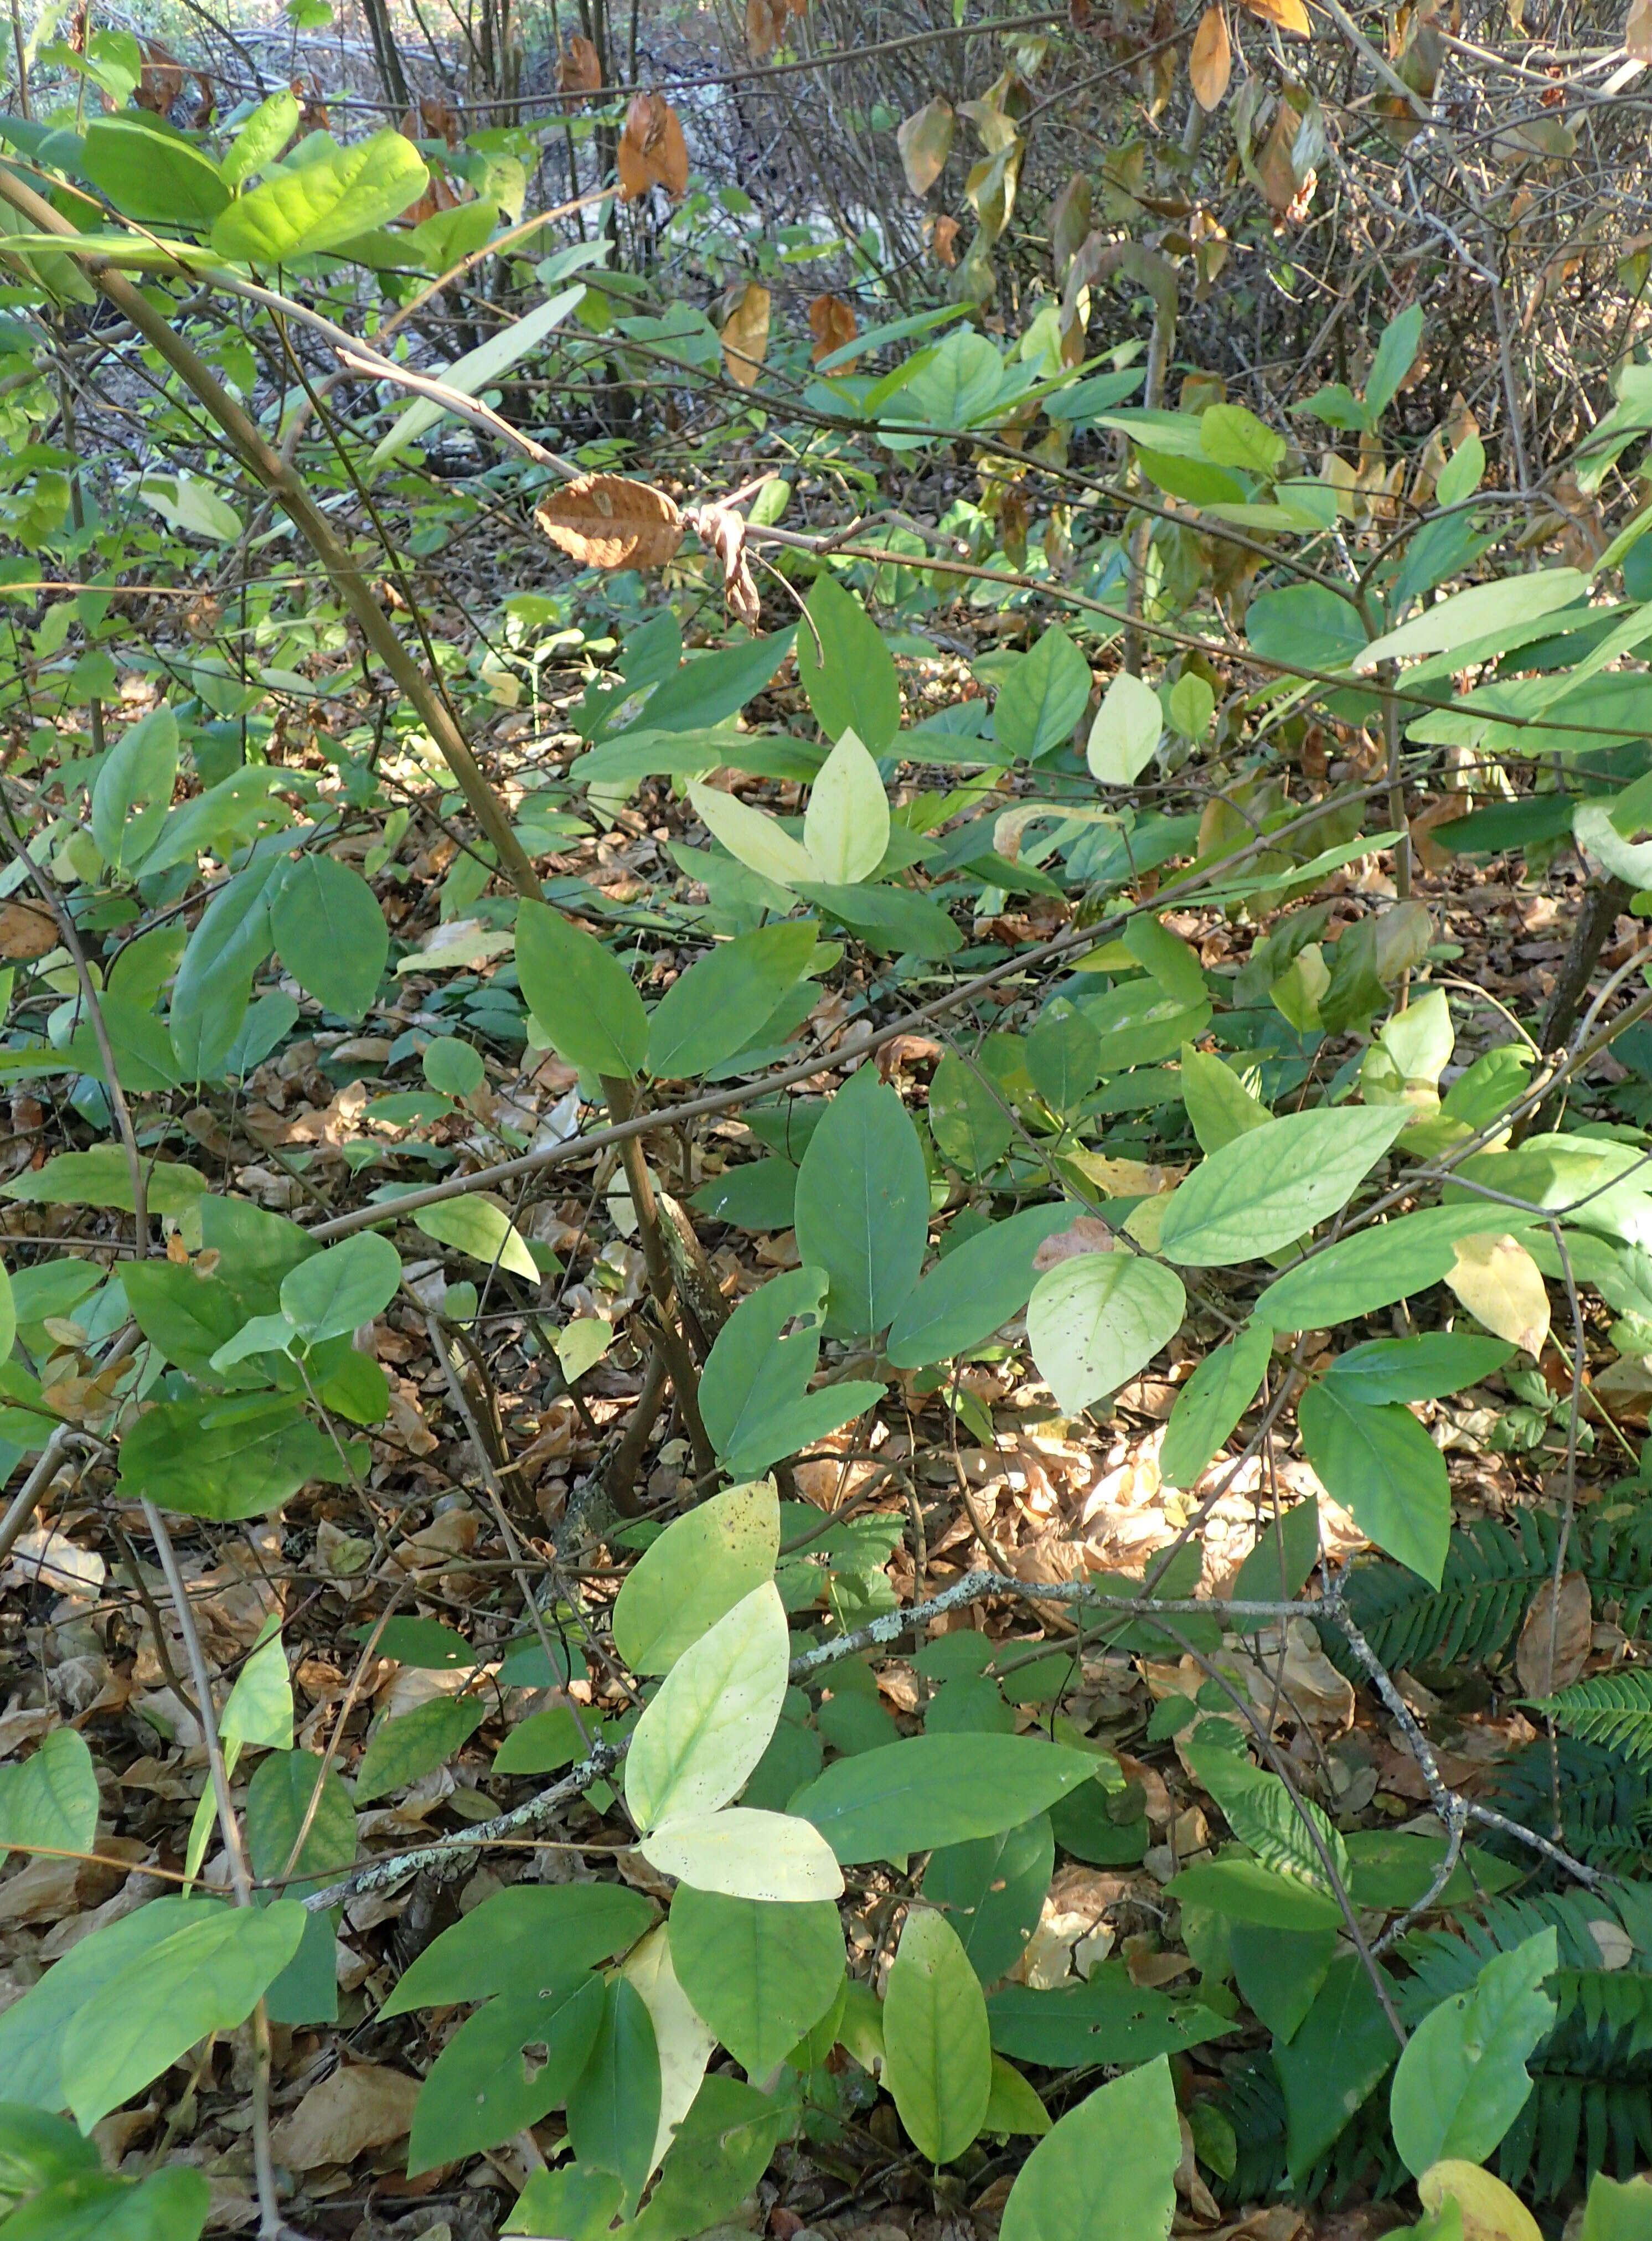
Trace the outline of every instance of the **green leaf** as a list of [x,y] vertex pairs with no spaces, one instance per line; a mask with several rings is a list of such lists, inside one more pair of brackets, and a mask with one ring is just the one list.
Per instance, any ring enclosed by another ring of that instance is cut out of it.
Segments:
[[217,168],[202,151],[146,117],[120,111],[90,120],[80,155],[85,177],[123,214],[144,224],[205,232],[229,202],[229,192]]
[[908,1910],[901,1940],[888,1975],[884,2009],[885,2059],[882,2079],[913,2141],[933,2164],[952,2162],[975,2137],[985,2117],[991,2092],[991,2044],[982,1987],[955,1932],[940,1912],[915,1906]]
[[64,2097],[84,2131],[149,2084],[211,2030],[232,2030],[245,2019],[259,1997],[291,1958],[305,1928],[305,1910],[293,1900],[280,1900],[262,1910],[216,1905],[202,1910],[123,1968],[68,2023],[60,2055]]
[[1091,728],[1087,746],[1087,760],[1092,775],[1102,785],[1126,786],[1132,784],[1156,753],[1163,729],[1163,712],[1157,694],[1140,679],[1121,669],[1108,686]]
[[303,1847],[291,1870],[296,1880],[284,1886],[282,1896],[300,1898],[350,1872],[357,1853],[357,1822],[351,1795],[339,1776],[314,1752],[278,1748],[261,1761],[248,1787],[246,1817],[247,1850],[255,1876],[262,1881],[284,1875],[300,1829],[310,1820]]
[[1618,2183],[1598,2172],[1591,2178],[1578,2241],[1652,2241],[1652,2189],[1638,2179]]
[[396,1294],[401,1278],[401,1259],[390,1241],[374,1231],[364,1231],[302,1261],[285,1276],[280,1288],[280,1307],[302,1339],[313,1348],[331,1338],[346,1335],[373,1321]]
[[327,1009],[350,1020],[362,1017],[374,1000],[388,956],[389,933],[378,901],[361,873],[324,854],[310,854],[296,862],[270,894],[270,931],[283,962],[304,991]]
[[1042,1814],[1000,1833],[933,1850],[924,1874],[923,1897],[947,1917],[982,1984],[994,1984],[1020,1958],[1038,1923],[1054,1866],[1054,1839],[1048,1816]]
[[178,2164],[154,2172],[139,2182],[106,2177],[101,2171],[79,2173],[53,2186],[16,2211],[3,2224],[6,2241],[198,2241],[211,2205],[211,2188],[202,2172]]
[[731,1806],[712,1812],[679,1816],[648,1836],[639,1848],[650,1864],[696,1889],[753,1900],[793,1903],[836,1898],[843,1889],[843,1879],[830,1846],[811,1823],[790,1814]]
[[1053,1006],[1044,1013],[1026,1038],[1023,1054],[1027,1072],[1037,1091],[1053,1114],[1064,1119],[1074,1114],[1095,1085],[1100,1072],[1102,1046],[1097,1030],[1081,1011]]
[[436,1698],[379,1724],[371,1735],[356,1776],[355,1793],[358,1804],[405,1787],[444,1764],[482,1724],[487,1708],[475,1697]]
[[1274,2061],[1287,2105],[1287,2162],[1293,2181],[1301,2185],[1381,2081],[1399,2051],[1396,2038],[1361,1957],[1350,1952],[1334,1959],[1306,2018],[1287,2044],[1274,2048]]
[[262,1749],[290,1750],[293,1741],[294,1701],[278,1619],[271,1618],[266,1623],[235,1682],[218,1718],[220,1736],[226,1745],[233,1743]]
[[648,1019],[645,1070],[655,1078],[694,1078],[740,1050],[759,1034],[784,996],[806,975],[813,957],[817,931],[814,923],[804,920],[763,927],[713,949],[677,978]]
[[1377,1407],[1348,1400],[1334,1381],[1321,1379],[1310,1385],[1299,1400],[1298,1417],[1304,1453],[1328,1493],[1348,1509],[1356,1523],[1378,1546],[1438,1589],[1448,1552],[1451,1522],[1449,1481],[1443,1456],[1409,1409],[1396,1402]]
[[623,966],[593,937],[543,903],[524,900],[518,910],[516,960],[521,993],[552,1044],[565,1060],[590,1074],[632,1079],[644,1067],[649,1026],[640,999]]
[[1294,1802],[1281,1778],[1229,1749],[1194,1742],[1183,1746],[1183,1755],[1199,1783],[1214,1798],[1237,1837],[1272,1871],[1329,1897],[1333,1896],[1331,1876],[1309,1833],[1310,1823],[1344,1890],[1351,1871],[1341,1836],[1312,1801]]
[[773,1233],[793,1226],[797,1168],[791,1161],[778,1157],[766,1157],[729,1167],[699,1187],[687,1202],[710,1218],[752,1233]]
[[827,1329],[858,1337],[886,1328],[912,1292],[921,1267],[929,1221],[928,1180],[917,1134],[897,1090],[879,1081],[875,1067],[861,1067],[832,1100],[814,1132],[799,1167],[796,1195],[796,1244],[802,1261],[826,1269],[829,1283]]
[[732,794],[692,779],[687,787],[690,801],[707,829],[737,862],[779,887],[801,889],[817,875],[813,858],[773,817]]
[[[0,1195],[23,1202],[105,1207],[130,1213],[134,1204],[130,1167],[123,1146],[110,1141],[83,1153],[62,1153],[6,1186]],[[207,1187],[205,1178],[194,1169],[173,1161],[145,1161],[146,1199],[150,1214],[185,1215],[197,1208]]]
[[516,1726],[494,1756],[492,1771],[495,1775],[553,1772],[570,1765],[585,1755],[586,1744],[570,1705],[558,1705],[528,1716]]
[[1265,1527],[1235,1576],[1232,1592],[1234,1601],[1276,1602],[1292,1600],[1301,1592],[1320,1555],[1320,1542],[1317,1497],[1311,1495],[1286,1510]]
[[266,266],[337,248],[397,218],[426,191],[430,174],[411,142],[387,129],[346,147],[324,147],[309,160],[277,170],[223,212],[211,230],[211,246],[224,258]]
[[476,1193],[438,1205],[418,1209],[411,1219],[423,1233],[462,1252],[490,1268],[498,1266],[537,1285],[541,1274],[528,1244],[517,1228],[502,1202],[489,1194]]
[[1016,664],[998,692],[993,719],[994,739],[1007,757],[1037,761],[1068,740],[1085,708],[1093,683],[1089,666],[1071,637],[1059,625],[1051,625]]
[[1051,2130],[1051,2121],[1042,2101],[1021,2073],[997,2053],[992,2057],[992,2087],[981,2131],[996,2137],[1014,2135],[1041,2137]]
[[150,1408],[126,1434],[120,1445],[118,1485],[127,1499],[150,1498],[164,1508],[224,1522],[265,1514],[313,1479],[339,1482],[345,1471],[330,1439],[304,1417],[302,1401],[295,1397],[259,1393],[243,1396],[200,1395]]
[[1276,475],[1289,449],[1286,438],[1269,428],[1245,406],[1218,403],[1206,408],[1200,416],[1201,445],[1206,456],[1214,463],[1267,478]]
[[[791,2131],[794,2116],[787,2102],[722,2075],[705,2077],[692,2104],[678,2127],[648,2204],[629,2230],[632,2241],[685,2241],[685,2237],[704,2233],[732,2218],[756,2187],[780,2141]],[[558,2224],[556,2233],[575,2241],[565,2224]]]
[[886,1358],[897,1368],[918,1368],[949,1360],[984,1342],[1026,1306],[1034,1281],[1033,1261],[1045,1239],[1071,1221],[1071,1206],[1059,1202],[1025,1209],[975,1234],[939,1261],[909,1295],[890,1329]]
[[279,157],[298,127],[301,110],[294,95],[285,87],[266,97],[243,122],[219,168],[224,183],[231,189],[238,188],[244,181],[265,169]]
[[900,685],[892,655],[859,598],[823,571],[811,589],[806,605],[806,620],[796,636],[798,675],[820,728],[834,741],[851,730],[873,757],[887,753],[900,729],[901,709]]
[[772,1580],[752,1590],[676,1661],[634,1729],[625,1770],[625,1797],[639,1827],[646,1830],[679,1817],[713,1812],[735,1796],[761,1757],[777,1723],[788,1681],[789,1635],[784,1607]]
[[83,1853],[92,1849],[98,1812],[98,1787],[90,1750],[77,1729],[66,1725],[51,1729],[28,1760],[0,1767],[0,1849]]
[[[190,939],[173,989],[168,1024],[173,1047],[188,1079],[205,1080],[220,1078],[248,1009],[252,974],[272,949],[268,893],[282,865],[272,856],[233,877],[212,896]],[[164,853],[168,844],[164,835],[156,853]]]
[[[377,1634],[377,1655],[418,1669],[451,1671],[472,1669],[484,1660],[457,1630],[434,1619],[393,1616]],[[365,1642],[373,1636],[375,1629],[369,1623],[354,1629],[354,1638]]]
[[612,1624],[616,1651],[634,1673],[665,1674],[689,1648],[756,1588],[772,1577],[779,1548],[779,1504],[772,1479],[727,1488],[672,1522],[626,1575],[613,1608]]
[[600,1977],[587,1972],[569,1982],[505,1993],[489,2001],[450,2038],[426,2075],[414,2108],[409,2145],[409,2177],[504,2144],[564,2102],[591,2057],[605,2008],[605,1989]]
[[1228,2034],[1232,2023],[1201,2004],[1133,1985],[1124,1963],[1108,1961],[1094,1969],[1088,1980],[1060,1990],[1044,1991],[1011,1983],[993,1992],[987,2001],[993,2048],[1010,2057],[1054,2069],[1085,2068],[1099,2064],[1124,2066],[1145,2063],[1163,2053],[1182,2050]]
[[827,1901],[788,1904],[733,1898],[680,1885],[672,1901],[670,1927],[671,1956],[679,1981],[697,2012],[752,2079],[762,2079],[779,2063],[831,2006],[845,1975],[845,1937],[836,1907]]
[[777,632],[713,652],[698,654],[666,676],[654,689],[632,729],[657,732],[680,732],[714,726],[739,711],[772,680],[799,635],[795,623]]
[[83,2137],[75,2126],[61,2117],[19,2103],[0,2103],[0,2198],[23,2197],[84,2172],[101,2174],[103,2163],[96,2143]]
[[1325,1980],[1341,1943],[1336,1931],[1286,1932],[1235,1922],[1229,1926],[1228,1944],[1237,1986],[1247,2005],[1274,2037],[1276,2044],[1287,2043],[1304,2020]]
[[1374,427],[1394,398],[1415,360],[1422,335],[1424,317],[1421,306],[1414,303],[1384,326],[1366,382],[1364,403],[1367,425]]
[[171,709],[163,704],[128,728],[106,754],[93,787],[91,806],[92,835],[107,865],[117,874],[140,865],[164,825],[176,781],[179,752],[177,720]]
[[1273,1120],[1233,1140],[1206,1159],[1173,1194],[1160,1230],[1160,1247],[1167,1257],[1182,1265],[1220,1268],[1254,1260],[1287,1245],[1345,1205],[1368,1171],[1388,1148],[1410,1116],[1405,1107],[1318,1109]]
[[1014,1117],[1007,1101],[977,1070],[948,1050],[942,1057],[931,1080],[926,1114],[933,1138],[943,1157],[972,1178],[982,1177],[1000,1160],[1014,1133]]
[[1186,1291],[1175,1275],[1158,1263],[1122,1250],[1086,1254],[1060,1263],[1040,1277],[1032,1293],[1027,1316],[1028,1340],[1035,1362],[1063,1414],[1073,1416],[1123,1385],[1150,1361],[1180,1328],[1186,1308]]
[[944,1734],[913,1737],[839,1761],[793,1800],[793,1810],[820,1830],[842,1864],[902,1857],[907,1854],[995,1835],[1034,1817],[1094,1773],[1090,1756],[1027,1736]]
[[[508,371],[532,352],[541,350],[557,326],[579,305],[586,291],[582,283],[559,290],[492,333],[486,340],[451,364],[431,369],[445,387],[465,397],[474,397],[495,386]],[[372,473],[448,416],[446,408],[434,398],[415,398],[403,408],[371,456],[368,472]]]
[[1525,642],[1535,620],[1586,597],[1588,579],[1582,572],[1568,566],[1507,576],[1454,594],[1363,647],[1351,665],[1357,673],[1368,674],[1382,662],[1426,655],[1476,642],[1476,657],[1483,659],[1502,650],[1500,641],[1506,637],[1512,646]]
[[472,1045],[451,1036],[443,1036],[430,1042],[421,1054],[421,1068],[427,1083],[439,1093],[460,1099],[470,1096],[484,1085],[487,1074],[481,1054]]
[[634,2206],[650,2171],[660,2105],[661,2072],[652,2020],[640,1993],[623,1975],[607,1983],[603,2011],[589,2058],[566,2096],[568,2132],[581,2164],[612,2172],[623,2184],[629,2204]]
[[1201,1052],[1190,1045],[1183,1047],[1180,1057],[1180,1086],[1188,1118],[1201,1150],[1207,1155],[1264,1124],[1272,1117],[1265,1106],[1245,1088],[1234,1071],[1213,1054]]
[[938,900],[903,886],[836,886],[804,876],[788,881],[799,895],[854,933],[866,946],[882,954],[908,954],[933,960],[948,955],[962,947],[962,935]]
[[1447,2000],[1423,2018],[1401,2053],[1390,2092],[1390,2116],[1395,2148],[1415,2176],[1446,2158],[1479,2164],[1489,2157],[1517,2118],[1533,2088],[1525,2060],[1553,2028],[1558,2004],[1540,1988],[1558,1967],[1558,1933],[1552,1925],[1486,1962],[1470,1990]]
[[1500,1339],[1455,1332],[1423,1334],[1408,1339],[1366,1341],[1336,1356],[1322,1375],[1346,1403],[1365,1405],[1428,1401],[1455,1393],[1502,1368],[1515,1349]]
[[[882,1398],[883,1388],[866,1381],[846,1381],[809,1394],[807,1388],[818,1364],[826,1277],[821,1269],[804,1268],[776,1276],[741,1302],[717,1337],[701,1375],[701,1417],[720,1459],[731,1473],[747,1476],[826,1436]],[[786,1323],[799,1320],[805,1327],[782,1337]]]
[[505,2235],[558,2236],[565,2241],[606,2241],[620,2211],[624,2192],[621,2182],[611,2173],[585,2170],[572,2161],[533,2174],[501,2231]]
[[876,762],[853,728],[843,731],[813,783],[804,823],[804,842],[815,869],[815,880],[832,886],[852,886],[871,877],[883,860],[890,837],[890,816],[887,799]]
[[1516,1208],[1482,1202],[1434,1207],[1392,1219],[1321,1249],[1270,1284],[1258,1301],[1254,1314],[1277,1331],[1317,1328],[1354,1321],[1442,1280],[1455,1263],[1457,1239],[1485,1231],[1520,1230],[1529,1220]]
[[630,1947],[647,1930],[655,1910],[643,1894],[618,1883],[552,1885],[517,1884],[496,1893],[436,1937],[405,1973],[378,2013],[385,2019],[422,2006],[442,2006],[567,1982]]
[[1254,1320],[1206,1356],[1179,1391],[1169,1418],[1160,1451],[1160,1468],[1164,1482],[1178,1488],[1191,1488],[1232,1433],[1255,1396],[1272,1355],[1272,1329],[1265,1323]]
[[1167,1888],[1180,1902],[1221,1914],[1231,1921],[1297,1934],[1345,1926],[1341,1909],[1331,1896],[1308,1883],[1282,1875],[1234,1851],[1215,1860],[1195,1862],[1174,1877]]
[[1181,2131],[1167,2060],[1162,2056],[1100,2088],[1063,2117],[1037,2145],[1014,2182],[1003,2213],[1001,2241],[1167,2241],[1175,2208],[1174,2177],[1181,2158]]

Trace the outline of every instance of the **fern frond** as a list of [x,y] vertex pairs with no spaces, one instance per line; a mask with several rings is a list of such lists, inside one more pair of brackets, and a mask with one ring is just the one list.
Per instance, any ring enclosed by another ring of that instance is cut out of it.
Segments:
[[[1508,1652],[1532,1600],[1552,1575],[1558,1546],[1559,1520],[1545,1512],[1527,1510],[1511,1526],[1484,1520],[1453,1532],[1441,1586],[1434,1590],[1406,1568],[1382,1558],[1354,1565],[1347,1580],[1349,1613],[1388,1670],[1421,1664],[1484,1663]],[[1596,1606],[1609,1600],[1622,1607],[1622,1627],[1632,1638],[1648,1631],[1652,1621],[1652,1502],[1637,1502],[1575,1527],[1568,1559],[1588,1578]],[[1351,1679],[1362,1678],[1334,1627],[1321,1625],[1326,1653]]]
[[[1488,1799],[1511,1818],[1548,1837],[1553,1835],[1557,1796],[1561,1816],[1560,1840],[1570,1853],[1593,1865],[1620,1869],[1640,1865],[1652,1841],[1652,1765],[1635,1763],[1599,1744],[1568,1736],[1556,1741],[1553,1762],[1547,1740],[1529,1744],[1501,1764],[1495,1792]],[[1486,1840],[1490,1848],[1529,1865],[1529,1856],[1513,1840],[1490,1836]]]
[[1632,1760],[1652,1759],[1652,1669],[1629,1668],[1580,1680],[1541,1703],[1539,1709],[1549,1713],[1565,1733],[1615,1749]]

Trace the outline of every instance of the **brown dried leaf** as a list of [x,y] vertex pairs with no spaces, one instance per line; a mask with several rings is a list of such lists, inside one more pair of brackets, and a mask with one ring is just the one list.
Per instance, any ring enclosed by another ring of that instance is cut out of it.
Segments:
[[1546,1582],[1528,1609],[1517,1646],[1516,1668],[1522,1688],[1530,1697],[1545,1698],[1571,1685],[1580,1676],[1590,1649],[1593,1621],[1589,1585],[1582,1574],[1573,1571],[1562,1578],[1557,1604],[1553,1579]]
[[1099,1217],[1079,1214],[1069,1227],[1044,1239],[1033,1256],[1033,1273],[1042,1274],[1068,1260],[1092,1254],[1111,1252],[1116,1248],[1116,1236],[1111,1227]]
[[935,219],[931,242],[931,245],[937,263],[949,269],[958,264],[957,240],[960,227],[958,218],[944,214]]
[[1197,29],[1189,55],[1189,78],[1195,98],[1207,113],[1216,110],[1227,93],[1231,78],[1232,50],[1223,4],[1218,0],[1206,10]]
[[1624,51],[1629,58],[1644,62],[1652,62],[1652,0],[1634,0],[1627,19],[1624,35]]
[[686,192],[688,177],[688,158],[680,122],[672,107],[659,94],[648,92],[634,95],[627,107],[625,124],[619,144],[617,158],[622,199],[636,200],[655,185],[662,186],[675,200]]
[[1244,0],[1244,3],[1258,17],[1295,36],[1305,37],[1312,37],[1312,25],[1301,0]]
[[418,2080],[382,2065],[354,2064],[340,2069],[307,2092],[291,2115],[276,2127],[271,2141],[277,2161],[296,2171],[308,2171],[322,2165],[350,2164],[358,2156],[406,2136],[419,2088]]
[[21,960],[39,958],[57,946],[59,938],[55,918],[43,906],[23,900],[9,900],[0,906],[0,957]]
[[683,526],[677,504],[665,492],[640,481],[606,473],[581,477],[546,497],[536,510],[535,520],[550,540],[583,565],[608,569],[660,567],[673,557],[680,542]]
[[580,95],[596,92],[603,84],[603,72],[599,57],[594,44],[582,34],[573,34],[566,41],[558,72],[558,90],[565,94]]
[[726,373],[740,387],[749,389],[754,385],[767,352],[771,308],[770,291],[756,281],[746,281],[732,302],[720,330]]
[[897,130],[897,142],[910,191],[916,196],[923,197],[940,177],[951,150],[955,126],[954,111],[944,97],[937,95],[903,121]]
[[[853,342],[858,334],[858,321],[852,307],[841,297],[825,292],[813,300],[808,310],[809,326],[815,338],[812,351],[812,363],[819,365],[822,359]],[[852,358],[844,361],[839,370],[846,372],[855,361]]]
[[1301,191],[1291,157],[1302,113],[1287,99],[1281,98],[1270,130],[1257,156],[1257,171],[1267,201],[1275,212],[1282,215],[1290,210]]

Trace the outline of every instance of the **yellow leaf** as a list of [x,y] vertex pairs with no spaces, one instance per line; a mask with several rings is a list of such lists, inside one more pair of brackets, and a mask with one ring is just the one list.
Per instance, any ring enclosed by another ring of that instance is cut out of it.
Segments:
[[1189,55],[1189,76],[1194,93],[1201,108],[1208,113],[1219,107],[1227,92],[1231,77],[1232,51],[1223,5],[1218,0],[1206,10],[1197,29]]
[[940,176],[951,149],[955,126],[954,112],[944,98],[937,95],[907,118],[897,128],[897,142],[910,191],[921,197]]
[[671,1957],[668,1923],[662,1923],[640,1941],[623,1963],[621,1970],[646,2005],[653,2027],[660,2070],[660,2107],[650,2169],[656,2169],[671,2144],[674,2132],[692,2104],[717,2043],[681,1990]]
[[1490,2173],[1469,2162],[1447,2159],[1435,2164],[1418,2180],[1418,2193],[1427,2211],[1437,2211],[1448,2195],[1457,2202],[1461,2216],[1463,2241],[1541,2241],[1540,2229],[1532,2215],[1508,2185]]
[[1511,1234],[1481,1234],[1463,1238],[1456,1244],[1456,1259],[1445,1281],[1463,1306],[1491,1332],[1536,1357],[1541,1352],[1549,1330],[1549,1301],[1542,1275],[1532,1256]]
[[1245,3],[1255,15],[1296,36],[1312,37],[1312,26],[1301,0],[1245,0]]

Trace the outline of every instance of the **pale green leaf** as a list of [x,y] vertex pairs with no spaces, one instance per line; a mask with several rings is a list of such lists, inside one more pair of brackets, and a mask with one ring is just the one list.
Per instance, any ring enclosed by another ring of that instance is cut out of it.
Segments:
[[778,1721],[788,1677],[789,1633],[779,1595],[770,1580],[749,1593],[678,1659],[638,1722],[625,1764],[625,1787],[627,1803],[640,1827],[647,1830],[670,1820],[715,1811],[737,1793],[761,1757]]

